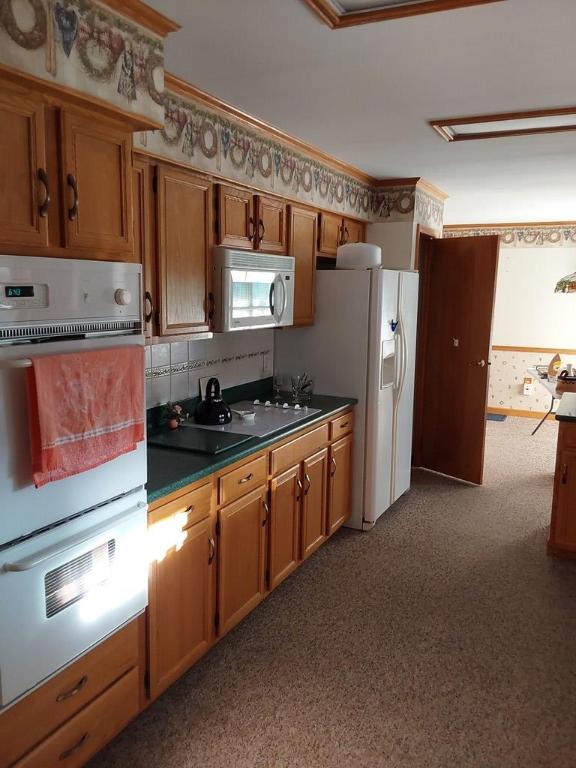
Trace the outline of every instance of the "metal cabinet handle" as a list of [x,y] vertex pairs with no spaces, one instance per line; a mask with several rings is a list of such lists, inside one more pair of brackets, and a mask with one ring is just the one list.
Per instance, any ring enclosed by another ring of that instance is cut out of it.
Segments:
[[151,293],[150,291],[145,291],[145,305],[147,304],[149,308],[148,311],[145,311],[145,322],[150,323],[153,317],[154,311],[154,305]]
[[188,506],[185,513],[188,514],[193,512],[195,508],[195,505],[192,504]]
[[300,479],[297,479],[297,485],[299,490],[296,499],[296,501],[300,501],[302,496],[303,489],[303,485]]
[[349,232],[347,227],[345,225],[344,228],[344,232],[343,241],[345,245],[348,241],[349,239]]
[[215,300],[213,292],[209,292],[208,297],[209,307],[208,314],[208,318],[210,321],[213,320],[215,313]]
[[211,565],[214,559],[216,550],[216,545],[213,537],[209,535],[209,555],[208,564]]
[[331,471],[331,477],[334,477],[335,473],[336,475],[337,467],[337,463],[335,458],[333,456],[331,459],[332,470]]
[[67,182],[68,186],[72,189],[73,193],[73,202],[72,207],[68,209],[68,218],[71,222],[77,218],[79,205],[79,198],[77,182],[73,174],[67,174]]
[[305,478],[307,485],[304,491],[304,495],[307,495],[311,487],[311,479],[308,473],[306,473],[305,476]]
[[48,210],[49,205],[51,201],[51,197],[49,187],[49,182],[48,177],[46,172],[43,168],[39,168],[37,172],[37,176],[39,181],[44,187],[44,197],[43,202],[39,204],[38,209],[39,216],[43,218],[47,216]]
[[266,230],[262,219],[260,218],[258,222],[258,245],[261,243],[264,237]]
[[569,465],[565,464],[562,466],[561,473],[561,483],[565,485],[568,483],[568,466]]
[[262,522],[262,527],[265,527],[268,521],[269,513],[269,506],[267,502],[263,500],[263,507],[265,512],[265,516],[263,521]]
[[56,702],[61,702],[73,697],[79,693],[86,685],[88,681],[88,676],[83,676],[73,688],[63,693],[59,694],[56,698]]
[[340,424],[339,428],[342,429],[344,429],[348,427],[349,426],[349,422],[344,422],[346,423]]
[[75,745],[61,753],[59,756],[60,761],[64,760],[70,757],[78,751],[83,745],[87,739],[90,733],[86,732],[83,735]]
[[255,225],[254,218],[250,215],[248,222],[249,223],[248,234],[249,239],[252,240],[254,239],[255,230],[254,223]]
[[253,473],[250,472],[248,475],[238,481],[239,484],[244,484],[250,481],[253,477]]

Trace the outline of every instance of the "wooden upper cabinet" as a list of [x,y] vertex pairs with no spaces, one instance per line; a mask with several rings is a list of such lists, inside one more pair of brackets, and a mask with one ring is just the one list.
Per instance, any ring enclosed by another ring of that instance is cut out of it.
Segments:
[[[150,693],[152,698],[156,697],[175,680],[209,648],[213,640],[215,601],[215,542],[212,518],[208,518],[181,531],[182,541],[177,542],[160,560],[152,563],[150,569],[149,598],[149,627]],[[151,536],[155,532],[152,525]]]
[[218,244],[229,247],[249,249],[253,247],[255,229],[254,208],[254,196],[251,191],[219,184],[217,192],[218,198]]
[[304,325],[313,324],[315,311],[315,285],[316,263],[317,227],[317,215],[315,211],[291,205],[289,209],[289,254],[295,258],[294,311],[293,325]]
[[350,517],[351,493],[351,483],[353,436],[350,434],[330,446],[328,511],[327,518],[327,534],[331,535]]
[[62,109],[61,114],[62,158],[62,176],[66,246],[71,248],[90,249],[101,252],[123,254],[124,261],[133,258],[133,226],[131,160],[132,138],[130,133],[119,126],[82,114]]
[[300,504],[302,493],[302,483],[300,479],[300,466],[296,465],[271,481],[269,539],[269,588],[273,589],[295,570],[299,561],[299,552]]
[[323,254],[335,256],[338,248],[342,240],[342,217],[334,214],[322,212],[320,215],[320,229],[318,249]]
[[212,185],[207,179],[187,171],[159,165],[157,169],[158,280],[160,299],[160,334],[167,335],[208,331],[210,326],[210,313],[212,226]]
[[363,223],[353,220],[345,218],[343,222],[344,231],[343,232],[343,237],[344,243],[356,243],[365,241],[365,226]]
[[255,248],[265,253],[272,253],[285,254],[287,249],[287,230],[286,203],[281,200],[260,195],[256,195],[256,204]]
[[7,245],[44,246],[48,245],[48,217],[53,211],[49,197],[49,184],[47,175],[44,109],[40,103],[19,94],[0,92],[0,242]]
[[326,539],[327,485],[328,450],[325,448],[303,461],[303,489],[301,535],[301,555],[303,560],[314,552]]
[[238,623],[263,599],[265,592],[265,546],[268,515],[267,504],[267,486],[262,486],[219,511],[219,556],[218,601],[219,635],[223,635]]

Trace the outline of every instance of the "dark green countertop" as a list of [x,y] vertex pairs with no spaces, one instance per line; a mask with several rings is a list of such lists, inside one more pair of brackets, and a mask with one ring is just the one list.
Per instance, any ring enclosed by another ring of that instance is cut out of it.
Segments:
[[576,393],[570,392],[564,392],[556,413],[556,419],[560,421],[572,422],[576,422]]
[[357,399],[318,395],[314,395],[310,404],[312,408],[320,408],[320,412],[284,430],[279,431],[265,438],[252,438],[237,447],[216,455],[206,455],[148,445],[148,472],[147,493],[149,502],[154,501],[195,482],[239,460],[259,451],[308,426],[332,416],[356,403]]

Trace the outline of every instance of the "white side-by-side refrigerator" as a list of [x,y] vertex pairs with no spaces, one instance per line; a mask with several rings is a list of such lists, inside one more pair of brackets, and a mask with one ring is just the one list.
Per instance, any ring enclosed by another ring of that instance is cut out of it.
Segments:
[[316,312],[314,326],[304,328],[284,329],[275,333],[275,371],[282,376],[309,373],[314,380],[314,393],[356,398],[353,465],[352,512],[348,526],[368,531],[380,516],[410,487],[418,297],[418,274],[414,272],[386,270],[379,268],[322,270],[316,273]]

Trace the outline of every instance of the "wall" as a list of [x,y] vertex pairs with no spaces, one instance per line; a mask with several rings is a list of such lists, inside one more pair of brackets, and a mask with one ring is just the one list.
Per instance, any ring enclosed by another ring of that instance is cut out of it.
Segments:
[[408,222],[376,223],[367,225],[366,238],[367,242],[380,246],[382,250],[382,267],[389,269],[413,269],[417,223],[410,221]]
[[171,401],[179,401],[199,395],[199,379],[208,376],[217,376],[223,389],[269,377],[273,372],[274,348],[274,333],[272,329],[217,334],[211,339],[158,344],[146,347],[146,406],[150,408]]

